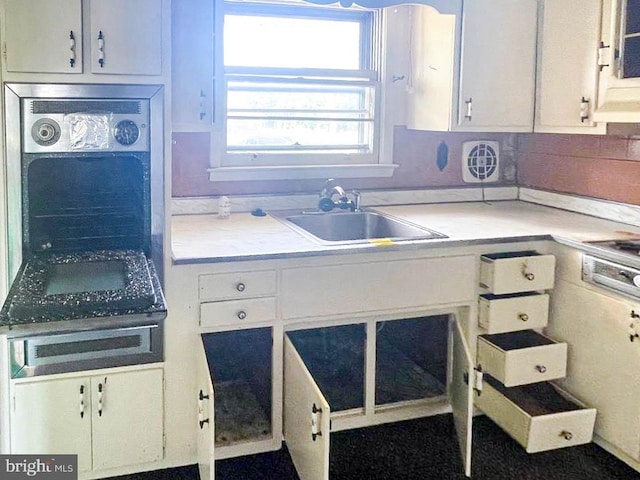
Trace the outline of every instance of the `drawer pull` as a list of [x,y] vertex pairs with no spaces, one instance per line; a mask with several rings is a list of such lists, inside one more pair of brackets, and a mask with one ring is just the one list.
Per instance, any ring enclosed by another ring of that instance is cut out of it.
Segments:
[[547,367],[543,365],[536,365],[536,370],[540,373],[545,373],[547,371]]
[[523,263],[521,271],[523,276],[523,277],[529,281],[533,281],[535,278],[535,274],[527,270],[527,265]]
[[244,311],[239,311],[237,314],[237,318],[241,320],[242,320],[246,319],[247,315],[248,314]]
[[246,287],[247,286],[243,283],[241,282],[236,285],[236,290],[240,292],[241,292],[245,291]]
[[561,437],[568,441],[572,440],[573,436],[573,435],[571,432],[563,430],[560,434]]
[[529,318],[528,314],[524,313],[520,313],[519,315],[518,313],[518,317],[521,321],[526,322],[530,319]]

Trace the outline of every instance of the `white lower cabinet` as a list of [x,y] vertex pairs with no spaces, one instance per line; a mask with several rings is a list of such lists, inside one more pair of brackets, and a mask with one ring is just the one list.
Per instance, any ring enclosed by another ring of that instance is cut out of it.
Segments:
[[[299,476],[303,480],[329,480],[331,433],[357,426],[366,426],[427,415],[430,407],[452,404],[465,460],[465,471],[470,475],[470,446],[472,389],[464,382],[472,365],[467,349],[461,345],[465,340],[454,314],[446,314],[415,318],[380,321],[373,320],[356,324],[331,326],[286,332],[284,344],[284,438]],[[449,360],[452,352],[452,372],[449,376]]]
[[552,319],[548,331],[553,337],[570,343],[568,375],[561,385],[598,410],[594,433],[619,455],[625,456],[636,462],[640,461],[640,384],[637,377],[640,370],[640,339],[630,335],[640,324],[636,316],[640,311],[640,302],[622,299],[618,296],[605,294],[565,281],[559,281],[552,300]]
[[19,454],[78,454],[78,468],[80,472],[102,470],[160,460],[163,455],[163,372],[161,368],[108,372],[86,376],[57,376],[53,378],[40,377],[12,381],[11,418],[11,452]]
[[[281,445],[281,411],[273,406],[281,404],[281,385],[282,377],[277,366],[282,364],[281,349],[274,347],[274,341],[279,344],[273,327],[258,327],[201,334],[201,349],[199,355],[197,396],[198,406],[198,455],[201,468],[201,478],[213,478],[213,461],[238,456],[279,449]],[[210,464],[208,474],[206,463]]]

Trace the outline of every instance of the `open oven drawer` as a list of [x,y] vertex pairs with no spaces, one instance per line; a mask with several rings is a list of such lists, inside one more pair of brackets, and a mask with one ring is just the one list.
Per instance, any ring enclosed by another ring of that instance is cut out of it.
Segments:
[[532,330],[524,330],[525,331],[512,332],[490,335],[482,335],[478,337],[478,345],[477,360],[484,372],[488,373],[508,387],[562,378],[566,375],[567,353],[567,344],[556,342],[543,335]]
[[527,453],[532,453],[588,443],[592,440],[596,409],[586,407],[578,403],[553,384],[546,382],[511,388],[507,388],[489,375],[484,375],[482,393],[476,397],[476,406],[526,449]]

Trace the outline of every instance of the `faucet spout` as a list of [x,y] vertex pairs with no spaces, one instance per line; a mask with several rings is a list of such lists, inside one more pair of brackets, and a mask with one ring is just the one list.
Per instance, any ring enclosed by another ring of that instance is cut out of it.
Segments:
[[[328,212],[336,208],[354,211],[358,210],[360,205],[360,192],[354,192],[354,199],[353,201],[349,199],[347,194],[343,188],[335,183],[335,179],[328,179],[321,190],[318,205],[319,210],[326,212]],[[332,200],[337,195],[337,201]]]

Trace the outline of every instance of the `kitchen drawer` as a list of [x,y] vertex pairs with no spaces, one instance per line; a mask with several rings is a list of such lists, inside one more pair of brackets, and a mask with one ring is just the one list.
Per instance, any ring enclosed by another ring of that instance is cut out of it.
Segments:
[[447,257],[332,265],[282,269],[282,314],[284,319],[355,314],[367,312],[395,311],[408,308],[422,308],[435,305],[471,303],[476,295],[475,279],[476,263],[473,255]]
[[253,297],[275,295],[276,291],[276,274],[275,270],[269,270],[265,271],[259,271],[237,272],[206,275],[201,275],[199,279],[199,298],[203,301],[210,301]]
[[494,377],[508,387],[562,378],[566,375],[567,343],[558,343],[532,330],[479,336],[478,340],[477,363],[482,366],[483,371]]
[[276,303],[275,298],[271,297],[215,302],[209,302],[200,304],[200,327],[206,327],[251,324],[273,321],[276,317]]
[[555,257],[551,255],[543,255],[533,251],[521,251],[519,252],[511,252],[488,254],[481,256],[480,277],[480,284],[496,295],[550,289],[554,286]]
[[541,328],[547,326],[549,309],[549,295],[545,294],[516,293],[507,295],[497,295],[489,294],[481,295],[479,301],[479,324],[487,333],[492,334],[529,329]]
[[550,383],[546,382],[511,388],[507,388],[488,375],[484,375],[482,394],[476,397],[476,406],[525,448],[528,453],[532,453],[589,443],[592,439],[596,410],[592,408],[587,408],[570,399],[568,395]]

